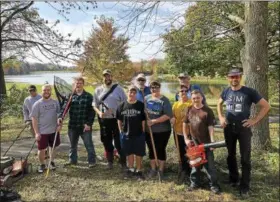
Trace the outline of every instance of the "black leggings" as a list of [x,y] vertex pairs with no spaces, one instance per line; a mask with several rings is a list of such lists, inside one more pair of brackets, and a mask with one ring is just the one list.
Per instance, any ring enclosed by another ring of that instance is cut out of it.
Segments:
[[[182,170],[186,171],[187,174],[190,174],[191,170],[188,160],[188,158],[186,156],[186,147],[187,147],[185,143],[184,136],[182,135],[177,135],[178,137],[179,148],[180,156],[182,163]],[[176,141],[174,139],[174,141],[176,145]],[[174,137],[175,139],[175,136]]]
[[[170,137],[171,131],[166,131],[168,132],[153,133],[153,137],[156,151],[158,159],[164,161],[166,160],[166,149],[168,142],[168,141]],[[154,159],[155,159],[152,145],[150,135],[149,133],[146,133],[146,141],[149,151],[149,159],[153,160]]]

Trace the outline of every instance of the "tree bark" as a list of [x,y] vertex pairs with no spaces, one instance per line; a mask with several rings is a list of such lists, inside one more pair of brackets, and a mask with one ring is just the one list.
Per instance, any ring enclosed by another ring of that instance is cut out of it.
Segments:
[[[245,85],[255,89],[268,101],[268,74],[267,76],[268,68],[268,50],[266,40],[267,42],[267,32],[268,10],[268,2],[245,2],[245,23],[244,27],[245,35],[245,48],[241,51],[242,57],[242,62],[245,78]],[[265,149],[270,148],[271,144],[269,132],[269,127],[268,114],[257,125],[252,128],[253,135],[252,140],[252,147],[259,149]],[[251,110],[251,116],[254,117],[259,110],[254,104]]]

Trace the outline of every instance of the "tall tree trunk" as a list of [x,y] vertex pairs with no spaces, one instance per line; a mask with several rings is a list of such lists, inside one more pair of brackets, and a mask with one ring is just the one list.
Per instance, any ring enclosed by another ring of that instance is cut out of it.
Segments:
[[0,96],[5,95],[6,95],[6,87],[4,77],[4,71],[2,65],[2,61],[0,61]]
[[3,63],[1,62],[3,61],[2,54],[2,38],[0,34],[0,99],[2,99],[2,97],[6,95],[6,87],[4,77]]
[[[268,9],[268,2],[245,2],[245,23],[244,27],[245,35],[245,47],[241,52],[243,52],[242,63],[244,71],[245,79],[245,85],[255,89],[268,101],[268,78],[267,74],[268,70],[268,52],[266,40],[267,40],[267,31]],[[269,131],[269,125],[268,116],[266,116],[260,123],[252,128],[253,133],[252,144],[253,147],[259,149],[266,149],[271,146]],[[251,110],[251,115],[254,117],[259,110],[254,104]]]

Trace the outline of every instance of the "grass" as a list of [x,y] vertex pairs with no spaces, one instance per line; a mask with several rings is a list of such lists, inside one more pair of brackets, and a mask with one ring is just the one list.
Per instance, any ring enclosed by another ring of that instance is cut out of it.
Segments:
[[[212,78],[200,76],[195,76],[191,78],[191,82],[201,84],[221,84],[228,85],[228,81],[227,79],[223,77],[217,78]],[[178,82],[178,80],[177,75],[171,74],[162,74],[164,75],[160,75],[158,78],[159,81],[172,82]]]
[[[166,180],[162,183],[158,183],[157,179],[140,182],[134,180],[123,180],[120,167],[115,162],[113,171],[107,171],[103,161],[98,161],[97,166],[91,170],[87,169],[86,156],[86,152],[84,147],[79,148],[79,165],[65,168],[62,165],[68,161],[68,151],[58,153],[56,160],[58,167],[56,171],[50,173],[50,175],[46,180],[43,175],[33,172],[15,184],[15,188],[21,195],[23,201],[255,201],[278,201],[279,197],[279,124],[270,124],[271,131],[272,149],[267,151],[252,150],[252,196],[247,199],[240,198],[237,190],[221,183],[223,193],[217,196],[212,194],[207,187],[193,192],[188,192],[186,189],[187,185],[181,185],[176,183],[177,175],[177,156],[173,137],[170,138],[167,150],[168,157],[166,171]],[[215,150],[215,159],[220,181],[227,179],[226,154],[226,148],[220,148]],[[103,147],[98,140],[95,144],[97,154],[103,156]],[[3,131],[1,127],[1,132],[7,131],[6,135],[1,134],[1,138],[9,136],[6,140],[12,137],[10,135],[15,132],[8,128]],[[215,135],[217,141],[223,139],[223,135],[221,130],[217,129]],[[38,164],[36,157],[33,153],[29,158],[34,167]],[[144,157],[144,164],[145,172],[149,167],[148,157]],[[15,125],[23,125],[19,120]],[[62,134],[66,134],[65,125]],[[99,136],[98,130],[93,134]],[[13,120],[6,122],[11,125]],[[240,156],[238,152],[238,160]]]

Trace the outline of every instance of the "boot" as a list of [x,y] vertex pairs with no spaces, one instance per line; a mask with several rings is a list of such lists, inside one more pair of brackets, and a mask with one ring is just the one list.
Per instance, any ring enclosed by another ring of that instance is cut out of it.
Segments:
[[114,155],[113,157],[113,152],[107,152],[106,155],[108,163],[107,166],[108,169],[112,169],[113,167],[113,161]]

